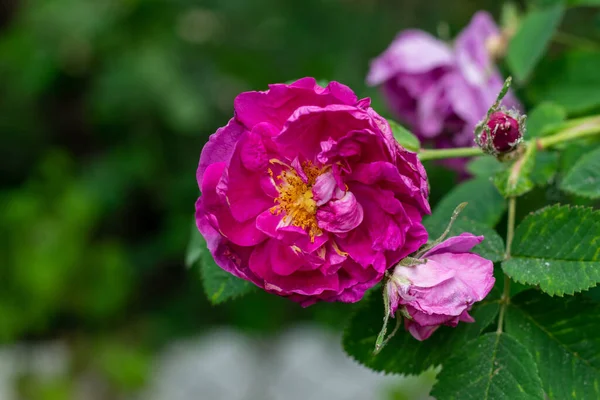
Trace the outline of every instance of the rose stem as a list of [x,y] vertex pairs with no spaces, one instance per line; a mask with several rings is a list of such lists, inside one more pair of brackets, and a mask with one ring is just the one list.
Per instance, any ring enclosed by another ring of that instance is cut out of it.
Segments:
[[[509,259],[511,255],[511,248],[514,234],[516,203],[516,198],[510,196],[508,206],[508,222],[507,229],[506,248],[504,258],[505,261]],[[502,296],[500,301],[501,305],[499,315],[497,333],[500,334],[503,332],[503,322],[506,308],[510,302],[510,278],[504,273],[504,286]]]

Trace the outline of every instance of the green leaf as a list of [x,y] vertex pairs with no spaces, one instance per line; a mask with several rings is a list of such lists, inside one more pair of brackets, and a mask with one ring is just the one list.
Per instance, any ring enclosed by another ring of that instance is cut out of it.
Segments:
[[[476,235],[481,235],[485,237],[484,241],[473,249],[473,252],[481,256],[494,262],[498,262],[502,260],[504,256],[504,244],[503,240],[494,229],[482,223],[470,220],[460,215],[454,223],[450,231],[449,236],[455,236],[467,231]],[[425,226],[431,239],[435,239],[443,233],[444,229],[441,225],[436,225],[431,223],[431,219],[425,221]]]
[[203,252],[207,251],[206,248],[206,244],[196,225],[195,220],[192,225],[189,242],[187,247],[185,259],[185,263],[186,267],[191,268],[201,257]]
[[567,144],[560,152],[559,166],[559,170],[564,176],[576,165],[579,160],[587,154],[600,148],[600,145],[597,143],[581,142],[578,141]]
[[542,385],[533,356],[523,345],[507,334],[488,333],[465,345],[463,349],[447,361],[438,377],[438,381],[433,389],[432,394],[437,400],[516,400],[543,400]]
[[492,177],[497,173],[506,169],[506,165],[499,161],[494,157],[485,155],[487,156],[476,157],[468,163],[466,168],[469,173],[476,177]]
[[343,344],[345,351],[354,359],[372,369],[389,373],[408,374],[418,374],[433,366],[441,365],[453,351],[460,348],[468,341],[480,335],[482,331],[494,321],[499,308],[498,302],[483,303],[476,306],[471,313],[476,322],[471,324],[461,323],[458,327],[454,328],[443,326],[425,341],[419,342],[401,327],[397,334],[391,339],[379,354],[373,355],[376,340],[384,317],[384,308],[381,295],[377,292],[371,294],[360,302],[358,309],[351,319],[344,333]]
[[536,155],[536,147],[533,145],[529,145],[526,150],[525,154],[512,163],[512,165],[507,169],[498,173],[494,179],[494,183],[502,195],[507,198],[510,197],[518,197],[528,192],[533,189],[534,184],[530,176],[534,168]]
[[406,149],[413,152],[419,152],[421,146],[418,138],[408,130],[401,125],[394,121],[388,119],[388,122],[392,130],[395,139]]
[[566,112],[563,106],[549,102],[544,102],[535,107],[528,115],[526,125],[527,129],[526,134],[526,139],[537,137],[545,136],[545,131],[562,122],[566,119]]
[[488,178],[480,177],[464,182],[457,186],[444,197],[440,201],[435,208],[431,216],[426,219],[429,226],[441,226],[445,229],[455,208],[462,202],[469,202],[468,206],[462,211],[461,216],[488,226],[492,227],[496,225],[506,210],[506,203],[492,183]]
[[560,187],[563,191],[588,198],[600,198],[600,148],[596,150],[580,158],[580,159],[569,172],[561,183]]
[[537,186],[545,186],[549,184],[553,181],[558,169],[559,159],[559,154],[555,152],[546,151],[542,152],[538,152],[535,157],[535,162],[530,177],[533,183]]
[[567,0],[567,4],[574,7],[577,6],[600,6],[600,0]]
[[194,226],[188,247],[186,258],[186,265],[190,267],[198,263],[203,280],[203,286],[206,294],[211,303],[215,305],[226,301],[249,293],[255,290],[256,286],[249,282],[233,275],[219,267],[215,262],[211,254],[206,246],[206,242],[195,226]]
[[535,291],[527,291],[515,297],[507,309],[505,325],[506,331],[530,350],[537,364],[544,390],[550,400],[577,399],[600,399],[600,334],[600,305],[582,296],[566,298],[551,298]]
[[502,264],[503,271],[513,279],[519,282],[537,285],[545,292],[551,295],[571,294],[590,288],[600,282],[600,211],[594,211],[590,208],[562,206],[557,205],[545,208],[527,216],[517,228],[515,233],[511,258]]
[[600,106],[600,75],[598,71],[600,67],[600,52],[593,52],[574,51],[565,53],[561,58],[547,62],[539,69],[542,73],[532,83],[530,92],[534,102],[549,101],[561,105],[568,114],[581,113]]
[[545,8],[537,9],[528,12],[522,21],[517,32],[510,42],[507,55],[507,63],[512,73],[519,82],[524,82],[533,70],[537,63],[543,55],[552,37],[562,18],[564,11],[564,6],[561,4],[556,4]]

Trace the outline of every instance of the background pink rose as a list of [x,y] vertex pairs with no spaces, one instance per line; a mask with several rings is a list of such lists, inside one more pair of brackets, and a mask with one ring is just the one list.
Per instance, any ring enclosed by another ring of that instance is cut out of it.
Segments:
[[[372,61],[367,81],[371,85],[383,85],[383,91],[392,112],[418,136],[425,141],[431,141],[436,148],[474,146],[474,127],[483,118],[502,87],[504,80],[498,70],[488,48],[489,41],[499,37],[500,32],[489,13],[481,11],[474,15],[468,26],[461,31],[452,46],[423,31],[415,30],[405,30],[398,35],[385,52]],[[519,103],[510,91],[503,101],[506,107],[520,107]]]

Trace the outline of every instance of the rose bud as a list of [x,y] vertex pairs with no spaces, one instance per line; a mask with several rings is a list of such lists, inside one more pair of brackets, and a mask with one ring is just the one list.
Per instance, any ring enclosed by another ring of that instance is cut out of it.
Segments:
[[427,251],[419,258],[425,263],[416,263],[412,266],[397,266],[387,284],[387,288],[390,310],[390,316],[394,316],[399,309],[405,317],[405,327],[413,337],[421,341],[426,339],[442,325],[455,326],[460,322],[475,322],[468,312],[474,303],[485,298],[494,285],[493,266],[492,262],[469,252],[475,246],[482,242],[484,236],[475,236],[470,233],[464,233],[458,236],[449,238]]
[[388,123],[371,108],[369,99],[358,99],[351,89],[337,82],[320,87],[313,78],[303,78],[291,84],[273,84],[267,91],[241,93],[234,101],[234,117],[211,137],[201,153],[197,174],[201,195],[196,204],[196,224],[219,267],[272,293],[289,298],[305,306],[321,301],[357,302],[367,290],[380,282],[387,270],[427,242],[427,233],[422,223],[422,216],[429,213],[427,175],[416,154],[401,147],[395,140]]
[[[516,149],[522,140],[522,131],[520,122],[508,113],[503,111],[496,111],[490,115],[486,123],[487,130],[485,127],[479,138],[479,144],[486,153],[497,155],[509,153]],[[488,132],[490,136],[488,139]]]

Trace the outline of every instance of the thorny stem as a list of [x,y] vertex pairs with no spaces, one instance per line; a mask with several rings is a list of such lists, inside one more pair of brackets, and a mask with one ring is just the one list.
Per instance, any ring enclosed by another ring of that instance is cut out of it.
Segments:
[[484,154],[480,148],[476,147],[465,147],[461,148],[441,149],[422,149],[419,153],[419,157],[421,161],[430,160],[444,159],[459,158],[475,156],[483,155]]
[[557,43],[569,46],[578,47],[581,49],[585,49],[593,51],[598,51],[600,48],[596,42],[587,38],[579,36],[564,32],[556,32],[553,37],[552,40]]
[[[504,260],[508,260],[511,255],[511,248],[514,235],[516,205],[516,198],[510,196],[508,206],[508,220],[506,244],[506,248],[504,258]],[[500,334],[503,332],[503,322],[506,309],[510,301],[510,278],[504,273],[504,287],[501,299],[500,300],[501,306],[499,314],[497,333]]]
[[545,149],[560,143],[585,137],[600,134],[600,116],[594,116],[594,117],[577,120],[577,123],[571,125],[567,128],[551,136],[539,138],[536,141],[538,149]]
[[[561,143],[577,139],[600,134],[600,116],[594,116],[570,121],[563,126],[563,129],[552,135],[533,139],[533,141],[539,150],[547,149]],[[420,161],[470,157],[475,156],[479,156],[484,154],[480,148],[476,147],[461,147],[463,148],[440,149],[422,149],[419,153]]]

